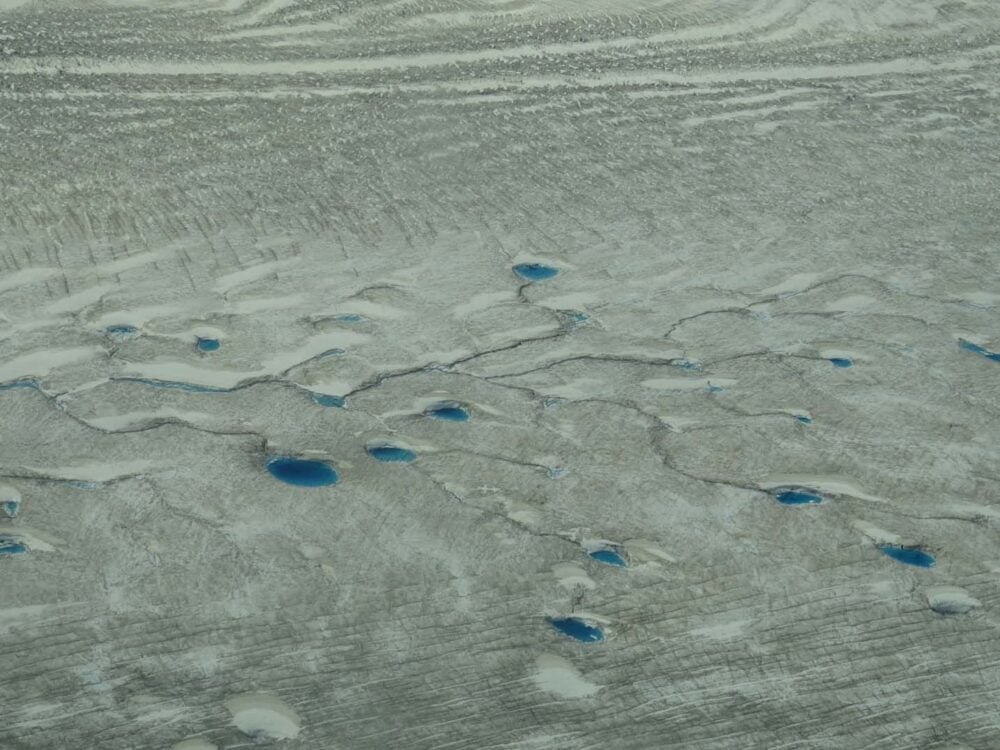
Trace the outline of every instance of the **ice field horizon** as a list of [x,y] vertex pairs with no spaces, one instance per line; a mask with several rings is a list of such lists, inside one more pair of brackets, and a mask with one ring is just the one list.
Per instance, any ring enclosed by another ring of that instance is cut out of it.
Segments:
[[0,750],[382,750],[780,750],[995,750],[1000,747],[1000,197],[1000,5],[988,0],[333,0],[0,0]]

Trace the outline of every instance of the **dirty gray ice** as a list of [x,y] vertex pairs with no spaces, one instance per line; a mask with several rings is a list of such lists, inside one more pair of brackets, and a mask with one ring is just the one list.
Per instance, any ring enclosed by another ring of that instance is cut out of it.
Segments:
[[[0,0],[0,746],[5,750],[233,750],[263,744],[290,750],[930,749],[1000,748],[1000,428],[1000,6],[993,0],[208,0],[76,2]],[[280,458],[314,461],[313,488],[282,481]]]

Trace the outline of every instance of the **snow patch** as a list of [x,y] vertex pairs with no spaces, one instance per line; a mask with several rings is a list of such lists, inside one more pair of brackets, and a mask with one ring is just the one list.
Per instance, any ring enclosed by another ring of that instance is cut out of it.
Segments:
[[[11,273],[5,273],[4,278],[0,280],[0,292],[18,288],[43,281],[58,275],[62,272],[58,269],[45,267],[39,267],[37,268],[29,268]],[[4,8],[4,3],[10,0],[0,0],[0,8]]]
[[173,745],[171,750],[217,750],[217,745],[200,738],[193,738],[184,740]]
[[665,551],[660,545],[653,541],[642,539],[632,539],[624,541],[623,546],[629,557],[637,563],[647,562],[652,563],[666,562],[675,563],[677,559]]
[[17,380],[31,377],[42,378],[48,375],[53,369],[68,364],[91,358],[103,353],[102,349],[95,347],[78,347],[62,349],[49,349],[32,352],[8,361],[0,366],[0,382]]
[[536,659],[536,670],[532,677],[537,686],[544,691],[566,698],[582,698],[591,696],[597,693],[601,687],[586,680],[572,663],[561,657],[551,654],[543,654]]
[[930,608],[937,613],[946,615],[955,614],[964,614],[981,606],[981,602],[973,597],[964,589],[954,586],[937,586],[927,588],[924,593]]
[[290,259],[260,264],[219,277],[215,284],[215,291],[219,293],[224,294],[237,287],[251,283],[277,273],[297,263],[299,258]]
[[215,418],[211,415],[203,412],[191,412],[168,408],[162,408],[154,411],[139,412],[88,418],[87,423],[96,428],[110,432],[123,431],[146,425],[152,422],[165,421],[175,421],[186,424],[195,425],[208,424]]
[[232,723],[243,733],[256,739],[278,740],[295,738],[301,731],[301,719],[291,706],[276,696],[265,693],[251,693],[227,699],[224,704],[233,716]]
[[893,533],[887,531],[865,521],[856,519],[851,524],[853,528],[877,544],[900,545],[902,541],[901,537]]
[[25,467],[26,470],[40,477],[77,482],[87,482],[100,483],[141,474],[157,465],[151,461],[137,460],[135,461],[124,461],[113,463],[94,463],[60,467]]
[[594,589],[597,585],[582,568],[576,565],[563,563],[553,566],[552,571],[558,583],[565,588],[570,590],[574,590],[579,587],[587,589]]
[[541,519],[541,513],[537,507],[523,502],[515,501],[510,504],[507,513],[508,518],[513,521],[524,526],[529,527],[537,526]]

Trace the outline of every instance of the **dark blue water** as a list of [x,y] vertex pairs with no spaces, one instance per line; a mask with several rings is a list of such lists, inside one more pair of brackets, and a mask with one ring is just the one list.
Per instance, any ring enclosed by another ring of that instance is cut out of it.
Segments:
[[822,496],[811,491],[797,488],[786,488],[774,491],[775,498],[781,503],[787,505],[795,505],[818,504],[822,502]]
[[268,471],[276,478],[288,484],[304,487],[318,487],[332,485],[338,481],[338,474],[331,466],[324,462],[315,460],[300,459],[291,457],[276,457],[268,460],[266,466]]
[[423,413],[428,416],[437,419],[456,422],[464,422],[468,421],[470,416],[468,411],[459,404],[451,402],[447,402],[429,408]]
[[590,625],[580,619],[573,617],[558,617],[554,618],[549,618],[549,622],[552,627],[561,633],[580,642],[599,642],[604,640],[604,636],[603,632],[599,627]]
[[140,333],[136,327],[129,325],[116,325],[114,326],[110,326],[105,329],[105,333],[110,337],[119,340],[124,340],[137,337]]
[[370,456],[379,461],[386,462],[401,462],[408,463],[416,460],[416,454],[410,450],[396,446],[388,445],[378,445],[376,446],[368,446],[366,450]]
[[524,263],[513,266],[513,271],[523,278],[531,282],[538,282],[553,278],[559,273],[558,269],[553,267],[537,263]]
[[350,313],[343,313],[335,316],[335,319],[342,322],[351,323],[357,323],[362,322],[366,319],[364,317],[358,314]]
[[346,404],[346,400],[339,396],[325,394],[313,393],[312,397],[315,403],[325,407],[331,407],[344,408]]
[[804,424],[812,424],[813,420],[809,417],[804,415],[796,415],[795,418],[800,422]]
[[918,548],[893,545],[881,545],[879,548],[883,553],[893,559],[908,565],[924,568],[929,568],[935,565],[935,558],[930,554]]
[[702,366],[699,362],[685,359],[684,360],[680,360],[675,364],[679,367],[684,370],[691,371],[698,371],[702,369]]
[[15,500],[6,500],[0,504],[0,506],[7,517],[12,518],[16,517],[20,507],[20,503]]
[[589,552],[589,555],[595,560],[604,564],[619,567],[627,567],[628,563],[624,557],[613,549],[606,548]]
[[991,351],[986,348],[964,339],[960,339],[959,344],[960,348],[980,355],[995,362],[1000,362],[1000,353]]
[[169,381],[131,377],[117,377],[110,380],[125,382],[133,382],[158,388],[182,390],[182,391],[198,393],[230,393],[232,389],[227,388],[207,386],[174,381]]
[[30,549],[24,544],[11,537],[0,537],[0,556],[9,556],[26,553]]
[[836,367],[841,368],[849,368],[853,366],[853,362],[848,358],[834,357],[827,360]]
[[213,338],[206,338],[198,337],[196,346],[201,352],[213,352],[219,350],[221,346],[221,342],[217,339]]

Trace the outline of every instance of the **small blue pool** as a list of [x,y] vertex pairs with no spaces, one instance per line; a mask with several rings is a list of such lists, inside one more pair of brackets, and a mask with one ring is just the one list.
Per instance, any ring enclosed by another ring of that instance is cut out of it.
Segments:
[[853,366],[853,362],[851,359],[842,357],[831,357],[828,361],[836,367],[841,368],[850,368]]
[[588,553],[592,559],[607,565],[618,567],[627,567],[628,564],[625,558],[617,551],[611,548],[602,548]]
[[557,631],[577,641],[587,643],[600,642],[604,640],[604,633],[599,627],[589,624],[583,620],[575,617],[556,617],[554,618],[549,618],[549,624]]
[[345,399],[339,396],[325,394],[313,393],[312,396],[314,402],[321,406],[328,407],[344,408],[346,403]]
[[822,496],[809,490],[798,488],[784,488],[774,492],[775,498],[781,503],[787,505],[796,505],[819,504],[823,500]]
[[213,338],[208,338],[198,337],[196,345],[199,351],[206,352],[213,352],[219,350],[221,346],[221,342],[217,339]]
[[139,331],[135,326],[127,325],[113,325],[115,326],[110,326],[105,329],[105,334],[111,338],[118,340],[125,340],[137,337],[139,335]]
[[524,263],[513,266],[513,271],[526,280],[532,282],[537,282],[550,279],[558,275],[559,270],[553,267],[538,263]]
[[895,545],[882,545],[878,547],[882,553],[893,559],[905,564],[917,567],[926,568],[933,567],[936,563],[935,559],[932,555],[917,547],[911,547]]
[[965,339],[960,339],[959,344],[960,348],[977,354],[995,362],[1000,362],[1000,353],[992,351]]
[[33,379],[18,379],[20,380],[8,381],[0,384],[0,391],[19,389],[25,389],[40,390],[40,386],[38,381]]
[[392,445],[385,444],[369,446],[365,449],[372,458],[382,462],[395,462],[410,463],[416,459],[416,454],[412,450]]
[[813,420],[809,416],[803,415],[795,415],[796,420],[803,424],[812,424]]
[[425,415],[436,419],[455,422],[465,422],[469,420],[470,416],[466,408],[459,404],[454,402],[445,402],[429,408],[424,412]]
[[291,457],[276,457],[268,460],[266,466],[270,474],[284,483],[304,487],[321,487],[335,484],[339,478],[337,472],[328,464],[322,461],[295,458]]
[[29,549],[27,545],[12,537],[0,536],[0,556],[10,556],[27,553]]

